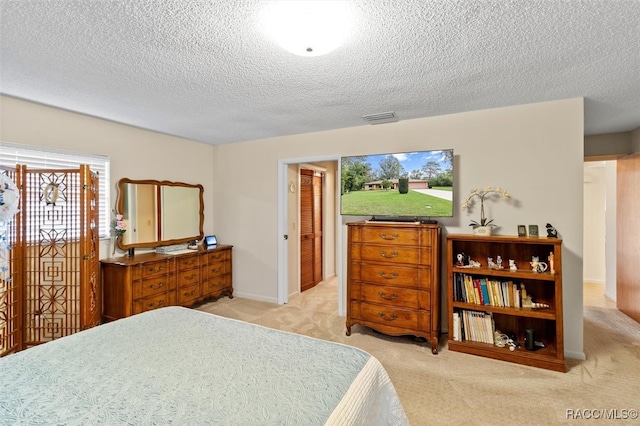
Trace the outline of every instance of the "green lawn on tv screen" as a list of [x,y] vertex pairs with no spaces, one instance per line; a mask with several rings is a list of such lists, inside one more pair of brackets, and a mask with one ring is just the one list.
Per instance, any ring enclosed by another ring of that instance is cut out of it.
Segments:
[[424,216],[428,217],[445,216],[451,216],[452,206],[452,201],[410,190],[407,194],[401,194],[396,190],[365,190],[361,191],[355,191],[341,195],[341,213],[344,215],[360,215],[364,216],[378,214],[378,215],[401,216]]

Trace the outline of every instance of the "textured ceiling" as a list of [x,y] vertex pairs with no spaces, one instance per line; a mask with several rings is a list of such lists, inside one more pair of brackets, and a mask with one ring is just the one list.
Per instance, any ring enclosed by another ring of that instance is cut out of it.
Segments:
[[585,97],[585,134],[596,134],[628,131],[640,127],[640,0],[569,1],[559,0],[435,0],[352,0],[355,15],[350,37],[338,50],[320,57],[297,57],[274,45],[261,28],[260,15],[266,3],[258,0],[221,0],[199,1],[175,0],[1,0],[0,93],[211,144],[217,144],[364,125],[363,115],[395,111],[400,120],[576,97]]

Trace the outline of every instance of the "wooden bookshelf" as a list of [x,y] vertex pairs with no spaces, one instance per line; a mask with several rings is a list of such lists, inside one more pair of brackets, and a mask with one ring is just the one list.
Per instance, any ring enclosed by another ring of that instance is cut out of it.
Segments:
[[[447,235],[447,292],[449,333],[448,346],[449,350],[460,352],[562,372],[566,372],[563,341],[562,280],[562,240],[558,238],[502,236],[459,235]],[[512,352],[508,346],[500,347],[493,344],[470,340],[470,330],[465,330],[463,323],[454,336],[454,312],[462,317],[462,311],[485,313],[492,318],[493,325],[492,329],[513,337],[518,345]],[[499,304],[491,297],[482,297],[478,300],[468,300],[461,280],[470,280],[506,283],[505,286],[515,285],[514,292]],[[549,307],[537,308],[526,306],[517,306],[521,293],[515,292],[523,285],[533,301]],[[544,272],[534,272],[531,267],[532,256],[538,256],[540,261],[549,264],[549,257],[553,257],[553,272],[550,267]],[[536,345],[534,350],[525,349],[525,329],[534,329],[534,341],[542,343],[543,347]],[[488,268],[488,257],[496,259],[499,254],[503,259],[502,268]],[[480,263],[480,268],[467,265],[469,258]],[[514,260],[518,269],[512,271],[509,267],[509,259]],[[464,266],[458,265],[457,254],[463,254]]]

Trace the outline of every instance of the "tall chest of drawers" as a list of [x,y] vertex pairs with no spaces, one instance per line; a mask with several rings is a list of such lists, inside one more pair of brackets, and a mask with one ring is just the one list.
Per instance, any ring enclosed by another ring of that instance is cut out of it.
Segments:
[[183,306],[188,307],[210,298],[220,297],[225,294],[233,298],[232,277],[232,245],[219,245],[215,248],[178,254],[167,254],[149,253],[126,257],[101,260],[101,279],[103,299],[102,320],[109,321],[167,306]]
[[351,335],[351,327],[356,324],[364,325],[387,335],[412,335],[428,339],[431,345],[432,353],[437,354],[440,328],[440,248],[441,228],[438,224],[354,222],[348,223],[347,268],[347,317],[346,321],[347,335]]

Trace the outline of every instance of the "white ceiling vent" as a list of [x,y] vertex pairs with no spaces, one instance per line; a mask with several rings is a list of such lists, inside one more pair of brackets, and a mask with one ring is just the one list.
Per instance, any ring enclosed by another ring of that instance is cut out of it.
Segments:
[[398,121],[398,118],[393,111],[388,111],[390,112],[385,112],[381,113],[366,115],[362,117],[365,121],[371,124],[380,124],[385,123],[394,122]]

